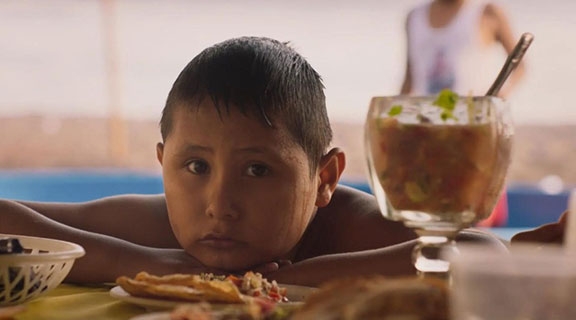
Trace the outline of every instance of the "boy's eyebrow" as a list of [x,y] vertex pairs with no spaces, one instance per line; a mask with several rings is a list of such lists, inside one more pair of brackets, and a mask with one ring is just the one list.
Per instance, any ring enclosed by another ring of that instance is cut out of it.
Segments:
[[175,153],[178,155],[184,155],[195,152],[206,152],[211,153],[213,152],[212,148],[207,147],[199,145],[192,144],[188,144],[184,148],[177,152]]
[[[243,147],[235,148],[234,151],[239,152],[246,153],[259,154],[270,153],[275,154],[279,152],[275,150],[267,147],[255,147],[251,146],[249,147]],[[213,153],[214,149],[210,147],[202,146],[201,145],[189,144],[184,148],[182,152],[177,152],[180,154],[184,154],[194,152],[202,152]]]

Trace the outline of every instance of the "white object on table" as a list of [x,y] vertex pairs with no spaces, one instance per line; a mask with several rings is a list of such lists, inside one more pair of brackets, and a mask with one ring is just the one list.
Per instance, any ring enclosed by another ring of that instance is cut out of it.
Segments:
[[22,304],[50,291],[59,285],[69,273],[76,259],[84,255],[85,251],[80,245],[70,242],[55,239],[9,234],[0,234],[0,238],[18,238],[25,250],[29,248],[30,252],[17,254],[8,254],[0,255],[0,307]]
[[452,284],[450,292],[450,319],[467,320],[551,319],[576,319],[576,309],[574,305],[574,292],[576,292],[576,251],[569,251],[557,245],[517,244],[511,247],[508,253],[496,250],[477,244],[459,244],[460,254],[450,256]]

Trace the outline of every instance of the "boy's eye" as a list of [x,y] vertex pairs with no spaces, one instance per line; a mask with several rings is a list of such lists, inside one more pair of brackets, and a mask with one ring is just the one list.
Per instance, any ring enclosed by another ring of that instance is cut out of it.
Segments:
[[254,165],[250,165],[247,170],[248,175],[253,176],[259,177],[260,176],[265,176],[269,171],[268,167],[258,164],[252,164]]
[[187,165],[187,169],[191,172],[195,174],[206,174],[209,170],[208,164],[206,162],[198,160],[192,160],[194,161],[190,161]]

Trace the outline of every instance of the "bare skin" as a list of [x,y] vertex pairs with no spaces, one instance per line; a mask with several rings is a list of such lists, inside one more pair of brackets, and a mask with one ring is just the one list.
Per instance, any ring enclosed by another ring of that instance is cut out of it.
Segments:
[[532,230],[521,232],[513,236],[511,240],[512,244],[523,243],[530,243],[553,244],[562,244],[564,240],[565,231],[568,212],[564,212],[558,221],[540,226]]
[[[488,47],[495,45],[499,45],[509,54],[512,52],[517,41],[512,31],[507,17],[504,11],[498,5],[487,3],[477,30],[483,46]],[[435,0],[431,2],[430,9],[429,23],[432,28],[442,28],[448,25],[457,14],[459,10],[466,0]],[[507,97],[513,89],[524,76],[525,72],[525,63],[521,62],[511,75],[502,89],[499,93],[499,97]],[[411,66],[408,58],[406,58],[406,66],[404,79],[401,88],[401,94],[410,94],[412,90]],[[408,17],[406,20],[406,32],[408,27]]]

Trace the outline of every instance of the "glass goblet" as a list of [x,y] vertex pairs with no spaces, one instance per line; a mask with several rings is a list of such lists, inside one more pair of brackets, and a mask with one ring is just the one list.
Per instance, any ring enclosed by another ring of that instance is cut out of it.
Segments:
[[459,231],[489,217],[502,191],[509,165],[512,145],[513,129],[508,102],[499,98],[487,96],[471,97],[461,97],[454,95],[450,104],[439,100],[437,96],[424,96],[420,97],[402,96],[374,97],[371,101],[365,125],[365,142],[370,184],[384,218],[402,222],[418,234],[418,243],[413,250],[413,264],[420,275],[448,276],[449,263],[440,257],[440,250],[455,250],[454,240]]

